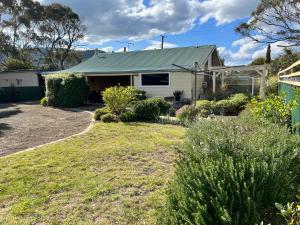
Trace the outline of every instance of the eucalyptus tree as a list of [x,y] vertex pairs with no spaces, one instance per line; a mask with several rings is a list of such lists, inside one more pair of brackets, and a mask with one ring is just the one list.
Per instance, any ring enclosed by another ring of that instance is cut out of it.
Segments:
[[47,63],[53,68],[60,69],[64,69],[66,60],[74,55],[74,50],[77,46],[78,42],[84,37],[84,33],[85,29],[81,22],[80,17],[68,7],[60,4],[52,4],[43,7],[40,19],[36,23],[35,29],[32,38],[34,44]]
[[240,24],[236,29],[236,31],[246,37],[248,37],[257,42],[269,44],[278,42],[278,44],[286,47],[299,46],[300,44],[300,0],[261,0],[263,1],[259,4],[254,12],[252,12],[252,17],[248,22]]

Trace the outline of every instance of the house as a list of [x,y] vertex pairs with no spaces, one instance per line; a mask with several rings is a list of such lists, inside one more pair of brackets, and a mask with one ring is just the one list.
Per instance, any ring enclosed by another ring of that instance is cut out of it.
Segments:
[[0,74],[0,91],[2,95],[0,93],[0,98],[0,102],[5,102],[5,99],[1,99],[2,98],[4,98],[4,93],[6,92],[11,94],[11,90],[13,89],[16,93],[17,99],[19,101],[24,101],[39,100],[42,98],[43,94],[43,84],[44,80],[42,78],[40,74],[35,71],[31,70],[19,70],[17,71],[1,71]]
[[104,90],[108,87],[120,85],[125,86],[133,86],[138,89],[146,91],[147,97],[166,97],[173,96],[174,91],[183,91],[183,98],[190,99],[199,98],[206,88],[211,88],[212,83],[210,74],[199,74],[195,75],[192,70],[194,70],[196,61],[198,64],[198,70],[205,69],[216,66],[223,66],[217,51],[216,46],[212,45],[206,45],[208,46],[187,47],[153,50],[136,51],[112,53],[97,53],[91,58],[77,65],[61,72],[73,73],[72,72],[84,73],[87,77],[91,92],[100,92]]

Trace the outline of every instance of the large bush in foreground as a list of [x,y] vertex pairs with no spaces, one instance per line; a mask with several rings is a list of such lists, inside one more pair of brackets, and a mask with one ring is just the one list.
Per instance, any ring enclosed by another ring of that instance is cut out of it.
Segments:
[[55,74],[51,75],[45,75],[46,89],[46,95],[48,102],[48,106],[63,107],[77,107],[83,105],[87,98],[89,90],[85,77],[81,74]]
[[299,187],[299,173],[300,169],[299,160],[300,141],[283,128],[275,124],[259,121],[252,117],[243,117],[235,119],[209,121],[203,120],[192,127],[188,132],[188,140],[181,152],[181,158],[177,163],[175,176],[167,191],[167,199],[165,207],[160,212],[158,223],[165,225],[169,224],[218,225],[250,225],[259,224],[262,220],[266,223],[279,224],[280,218],[275,207],[275,202],[282,203],[287,202],[295,197],[296,192]]
[[103,93],[103,99],[106,105],[111,111],[113,113],[119,115],[124,112],[125,112],[127,107],[128,107],[130,102],[134,101],[136,98],[136,89],[132,87],[128,87],[116,86],[115,87],[111,87],[106,89]]

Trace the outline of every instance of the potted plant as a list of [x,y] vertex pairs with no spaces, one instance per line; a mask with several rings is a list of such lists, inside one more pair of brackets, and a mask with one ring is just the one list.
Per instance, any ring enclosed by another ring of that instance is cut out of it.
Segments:
[[180,101],[181,99],[181,97],[183,93],[183,91],[174,91],[173,94],[174,98],[175,96],[175,101]]

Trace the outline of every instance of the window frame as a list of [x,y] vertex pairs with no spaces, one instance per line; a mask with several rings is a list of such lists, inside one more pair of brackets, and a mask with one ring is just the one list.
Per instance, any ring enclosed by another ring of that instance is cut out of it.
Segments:
[[[170,77],[171,73],[169,72],[150,72],[148,73],[139,73],[140,77],[140,87],[163,87],[161,88],[166,87],[170,87],[171,85],[171,81]],[[151,75],[160,74],[168,74],[168,85],[143,85],[142,78],[143,75],[150,75],[153,74]]]

